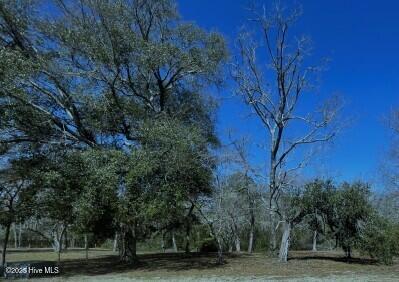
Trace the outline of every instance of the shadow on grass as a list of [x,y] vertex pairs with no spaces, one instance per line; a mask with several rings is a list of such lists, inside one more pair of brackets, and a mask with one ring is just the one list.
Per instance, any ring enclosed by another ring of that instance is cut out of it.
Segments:
[[[89,259],[89,261],[84,260],[74,260],[66,261],[61,263],[61,275],[65,277],[67,276],[82,275],[101,275],[113,273],[121,273],[133,270],[138,270],[151,272],[160,270],[173,272],[185,270],[202,270],[214,268],[221,266],[216,263],[216,254],[210,254],[192,253],[188,254],[180,253],[159,253],[155,254],[142,254],[138,256],[139,262],[134,265],[122,262],[119,260],[118,256],[109,256],[98,258]],[[234,257],[234,255],[227,254],[226,257]]]
[[[114,255],[97,258],[92,258],[88,261],[81,259],[70,260],[62,262],[61,267],[61,277],[68,277],[80,275],[86,275],[91,276],[109,274],[118,274],[136,270],[142,274],[146,272],[152,272],[156,273],[157,271],[175,273],[180,271],[193,270],[204,270],[215,269],[221,266],[216,263],[217,253],[192,253],[188,254],[182,253],[156,253],[152,254],[141,254],[138,256],[139,262],[134,265],[126,263],[120,261],[118,256]],[[348,259],[337,254],[319,253],[296,253],[288,259],[291,261],[304,261],[319,260],[341,262],[350,264],[367,265],[373,265],[378,263],[375,260],[366,258],[354,258]],[[238,259],[242,258],[251,259],[252,255],[244,253],[238,254],[230,253],[226,253],[225,256],[227,264],[236,258]],[[248,264],[248,259],[243,262]]]
[[368,265],[375,265],[377,264],[377,260],[368,258],[357,258],[351,257],[353,258],[348,258],[340,256],[336,256],[316,255],[306,255],[304,256],[298,256],[289,258],[288,260],[294,261],[295,260],[305,260],[303,261],[310,260],[325,260],[330,261],[347,263],[351,264]]

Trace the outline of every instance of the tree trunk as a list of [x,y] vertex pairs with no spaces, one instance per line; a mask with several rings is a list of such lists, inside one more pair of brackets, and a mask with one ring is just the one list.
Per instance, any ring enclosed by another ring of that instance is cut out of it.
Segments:
[[253,200],[249,198],[249,203],[250,203],[249,207],[250,211],[250,229],[248,247],[248,253],[252,253],[253,251],[254,232],[255,226],[255,220],[254,209],[254,205],[252,201]]
[[237,252],[241,252],[241,248],[240,237],[238,236],[236,236],[235,241],[235,248]]
[[191,229],[190,225],[188,225],[186,231],[185,246],[185,252],[186,254],[190,253],[190,229]]
[[221,238],[218,237],[217,239],[218,247],[218,251],[217,264],[224,264],[223,249],[222,242]]
[[172,232],[172,240],[173,248],[174,252],[177,252],[178,251],[176,242],[175,237],[175,235],[173,231]]
[[138,262],[137,253],[137,242],[136,229],[135,225],[131,226],[125,226],[123,232],[123,236],[122,240],[124,241],[123,246],[121,253],[121,260],[122,260],[129,263],[134,264]]
[[20,248],[22,244],[21,239],[22,241],[22,228],[23,230],[22,225],[23,224],[19,223],[19,227],[18,242],[18,248]]
[[84,236],[84,241],[85,257],[86,261],[88,261],[88,252],[89,248],[88,241],[88,237],[86,233]]
[[254,234],[254,229],[251,225],[251,227],[249,235],[248,249],[248,253],[252,253],[253,252],[253,248]]
[[59,237],[58,236],[58,232],[59,231],[55,232],[54,238],[56,245],[57,249],[58,261],[58,265],[60,265],[61,259],[61,255],[63,244],[64,234],[66,230],[66,227],[62,226],[61,229],[61,231]]
[[162,232],[161,237],[161,249],[164,254],[165,252],[165,234],[166,233]]
[[71,238],[71,248],[75,248],[75,235],[72,235]]
[[288,254],[290,242],[291,231],[292,227],[290,222],[285,222],[284,225],[284,229],[281,241],[279,256],[279,261],[282,262],[287,262],[288,258]]
[[118,243],[118,233],[115,233],[114,241],[113,246],[113,252],[116,252],[117,251]]
[[351,251],[351,247],[349,246],[348,246],[344,248],[344,250],[346,254],[346,258],[349,259],[352,257]]
[[7,246],[9,238],[10,228],[11,228],[11,224],[7,224],[5,229],[5,233],[3,245],[2,256],[2,265],[4,268],[6,261],[6,256]]
[[187,255],[190,251],[190,240],[191,226],[192,228],[191,223],[192,218],[191,216],[195,206],[192,204],[186,218],[186,230],[185,247],[185,252]]
[[317,234],[318,236],[317,230],[315,230],[313,236],[313,244],[312,251],[317,251]]
[[[269,213],[270,231],[269,252],[271,256],[275,256],[277,248],[277,231],[276,227],[278,226],[275,221],[275,215],[273,211],[271,209]],[[273,208],[272,203],[270,203],[270,207]]]
[[64,239],[64,249],[67,250],[69,246],[68,238],[68,234],[67,230],[65,230]]
[[16,249],[18,246],[18,239],[17,234],[16,225],[14,222],[13,226],[14,240],[14,248]]

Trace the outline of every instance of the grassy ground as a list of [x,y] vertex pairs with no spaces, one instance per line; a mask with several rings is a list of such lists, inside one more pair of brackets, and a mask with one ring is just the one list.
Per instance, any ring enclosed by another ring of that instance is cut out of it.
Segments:
[[[194,254],[186,255],[181,253],[145,254],[140,254],[140,265],[133,267],[119,262],[116,254],[105,250],[91,250],[89,254],[90,260],[85,262],[85,251],[67,251],[62,256],[62,276],[55,278],[41,280],[48,281],[52,280],[89,281],[126,281],[130,280],[145,281],[164,280],[177,281],[220,281],[224,280],[237,281],[261,279],[259,280],[309,281],[399,281],[399,261],[396,260],[394,265],[390,266],[379,265],[375,261],[368,259],[353,259],[349,262],[342,258],[342,254],[334,252],[291,252],[289,261],[285,264],[278,263],[275,259],[269,258],[262,254],[232,254],[226,256],[226,264],[220,266],[216,265],[215,254]],[[43,260],[56,260],[57,256],[49,251],[33,251],[29,252],[13,252],[8,255],[9,261]]]

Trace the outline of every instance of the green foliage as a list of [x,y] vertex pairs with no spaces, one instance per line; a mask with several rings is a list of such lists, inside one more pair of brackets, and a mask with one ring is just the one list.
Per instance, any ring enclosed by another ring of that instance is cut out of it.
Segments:
[[175,120],[167,120],[145,127],[143,146],[132,152],[129,162],[129,168],[126,177],[126,205],[131,208],[124,210],[143,221],[147,221],[165,226],[175,225],[182,221],[188,206],[199,197],[209,194],[213,162],[208,152],[207,141],[195,127],[188,127],[179,123]]
[[118,191],[119,175],[120,167],[122,156],[120,152],[97,150],[89,150],[82,152],[73,152],[62,154],[56,154],[42,162],[35,172],[34,185],[38,188],[38,192],[35,197],[35,202],[31,202],[36,206],[36,217],[49,219],[67,226],[73,227],[74,231],[80,233],[96,233],[96,240],[113,236],[115,224],[115,218],[118,200],[117,195]]
[[382,216],[374,215],[367,221],[366,225],[361,232],[360,238],[357,244],[358,249],[363,253],[371,256],[376,258],[380,261],[385,264],[393,264],[393,257],[399,255],[399,248],[398,244],[399,238],[399,225],[393,223],[388,220],[381,217]]
[[80,195],[73,204],[73,212],[75,217],[74,224],[74,229],[81,233],[91,233],[95,234],[96,240],[111,238],[114,234],[118,204],[118,190],[121,167],[120,166],[126,158],[119,152],[115,151],[106,152],[97,150],[91,150],[81,154],[85,165],[85,174],[81,188]]
[[[363,246],[366,238],[375,239],[365,234],[370,234],[366,229],[372,225],[371,217],[374,211],[370,203],[370,188],[368,184],[360,182],[351,183],[344,183],[337,189],[330,180],[324,181],[317,179],[305,185],[303,192],[290,198],[292,208],[291,212],[294,216],[290,218],[295,222],[301,222],[303,218],[312,229],[327,236],[335,237],[338,244],[345,251],[347,256],[350,257],[352,249],[356,247]],[[330,230],[325,229],[326,224]],[[380,251],[375,249],[377,255]]]
[[370,190],[369,186],[367,184],[359,182],[352,183],[354,184],[345,183],[340,187],[334,200],[335,201],[336,213],[333,220],[333,229],[340,245],[349,257],[351,254],[351,250],[356,244],[360,237],[361,231],[372,213],[372,208],[369,202]]
[[203,95],[204,88],[221,82],[223,66],[228,56],[223,36],[180,21],[174,0],[159,0],[85,1],[56,1],[53,8],[56,18],[35,12],[36,1],[0,1],[0,143],[3,154],[13,152],[16,158],[24,154],[27,146],[43,157],[31,180],[37,192],[34,196],[37,218],[50,219],[74,229],[78,233],[96,233],[97,237],[108,237],[123,224],[136,227],[146,236],[158,229],[179,227],[195,200],[210,193],[210,181],[214,165],[209,146],[218,144],[214,129],[214,102]]

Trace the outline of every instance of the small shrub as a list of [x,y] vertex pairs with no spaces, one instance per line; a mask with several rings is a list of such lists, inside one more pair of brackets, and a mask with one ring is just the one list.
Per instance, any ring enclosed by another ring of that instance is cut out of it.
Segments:
[[214,239],[210,238],[205,240],[204,240],[200,246],[199,251],[205,253],[213,252],[217,252],[218,250],[217,243]]

